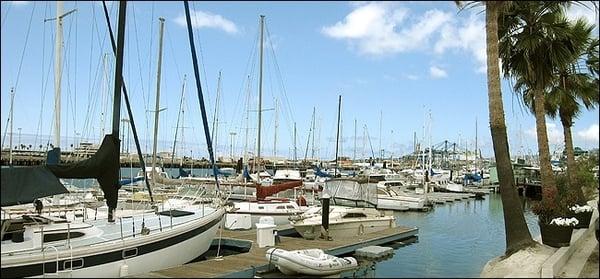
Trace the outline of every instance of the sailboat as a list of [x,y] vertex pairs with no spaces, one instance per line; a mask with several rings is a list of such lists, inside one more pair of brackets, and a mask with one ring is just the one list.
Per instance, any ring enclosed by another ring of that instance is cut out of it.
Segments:
[[[224,209],[220,206],[191,206],[160,211],[155,207],[153,212],[125,217],[115,216],[118,192],[119,156],[119,122],[121,88],[125,99],[135,137],[137,137],[125,86],[122,78],[126,1],[119,1],[118,39],[116,45],[105,4],[104,9],[112,44],[116,57],[113,120],[112,134],[105,135],[100,148],[91,158],[71,165],[48,165],[44,166],[2,169],[2,206],[29,203],[32,199],[67,192],[58,178],[96,178],[102,188],[108,208],[108,219],[102,219],[74,222],[37,214],[24,215],[20,218],[2,220],[1,265],[2,277],[66,276],[71,277],[116,277],[140,274],[176,266],[190,261],[208,250],[224,216]],[[197,61],[193,44],[188,1],[184,2],[193,59],[196,67]],[[196,76],[203,118],[206,119],[197,70],[195,66]],[[62,1],[57,3],[57,21],[62,21]],[[139,153],[139,143],[136,138]]]
[[264,18],[266,16],[260,15],[260,56],[258,110],[258,125],[257,148],[257,155],[254,161],[258,160],[258,172],[253,175],[249,175],[255,183],[256,199],[234,202],[232,207],[228,214],[249,214],[252,222],[252,227],[256,227],[256,223],[260,220],[260,217],[267,216],[273,217],[275,225],[289,224],[289,217],[301,214],[303,211],[295,201],[285,198],[272,198],[268,196],[290,189],[302,186],[302,179],[283,182],[276,185],[266,186],[262,184],[271,184],[270,181],[265,183],[266,178],[271,176],[265,171],[261,171],[260,163],[261,137],[262,97],[262,81]]

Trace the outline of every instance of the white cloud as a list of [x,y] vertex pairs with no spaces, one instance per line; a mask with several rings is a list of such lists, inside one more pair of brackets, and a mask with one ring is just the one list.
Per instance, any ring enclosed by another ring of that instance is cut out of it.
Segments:
[[[226,32],[231,34],[239,32],[237,26],[231,21],[217,14],[212,14],[212,13],[199,10],[190,10],[190,16],[193,28],[204,28],[202,27],[210,28],[214,28],[221,29]],[[181,26],[186,27],[187,25],[185,15],[179,15],[174,21]]]
[[[559,145],[564,144],[564,139],[563,134],[562,127],[558,127],[555,123],[548,122],[547,121],[546,126],[548,141],[550,145]],[[535,126],[525,131],[525,133],[537,141],[537,135],[536,128]]]
[[449,49],[456,49],[466,51],[473,55],[477,62],[477,72],[482,73],[486,72],[487,55],[486,54],[486,42],[485,23],[480,17],[475,14],[471,14],[466,21],[456,25],[452,24],[448,24],[442,27],[440,34],[440,38],[436,43],[434,47],[435,54],[442,54]]
[[486,67],[485,23],[482,15],[475,12],[456,15],[452,12],[446,12],[435,9],[427,10],[421,13],[415,13],[397,3],[383,2],[352,2],[350,6],[354,9],[342,20],[332,25],[323,27],[320,32],[329,37],[347,41],[350,47],[362,54],[378,56],[383,55],[410,52],[429,52],[440,55],[449,50],[456,50],[465,52],[475,58],[475,72],[485,73]]
[[578,131],[577,134],[580,138],[587,141],[591,141],[597,143],[599,142],[599,125],[597,124],[592,124],[591,126],[584,130]]
[[[590,24],[594,24],[598,22],[598,18],[593,4],[591,1],[585,1],[581,4],[571,4],[571,7],[567,11],[567,15],[569,19],[574,20],[581,18],[586,19]],[[598,1],[596,1],[596,5],[598,5]]]
[[[23,6],[28,4],[32,1],[5,1],[8,3],[12,4],[14,6]],[[3,2],[5,2],[4,0]]]
[[[359,52],[366,54],[379,55],[417,50],[426,45],[434,33],[439,30],[441,26],[450,20],[451,14],[436,10],[430,10],[415,19],[409,16],[409,10],[399,6],[395,3],[383,2],[375,2],[371,3],[355,3],[351,6],[357,7],[346,16],[344,20],[322,28],[321,32],[327,36],[337,39],[345,39],[358,48]],[[411,22],[405,24],[410,18]]]
[[436,66],[431,66],[430,69],[430,74],[432,78],[443,78],[447,77],[447,72],[444,70]]

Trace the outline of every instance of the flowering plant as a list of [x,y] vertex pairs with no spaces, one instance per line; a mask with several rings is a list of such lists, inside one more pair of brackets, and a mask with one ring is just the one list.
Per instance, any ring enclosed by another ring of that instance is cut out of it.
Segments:
[[532,206],[532,210],[538,217],[540,222],[544,224],[550,224],[551,221],[556,218],[559,217],[569,216],[567,203],[558,194],[558,189],[555,187],[548,187],[542,189],[542,199],[539,201],[535,201]]
[[575,213],[588,212],[592,212],[593,210],[593,208],[592,207],[588,205],[580,206],[576,204],[577,205],[573,205],[575,206],[570,207],[570,210]]
[[557,217],[559,218],[555,218],[550,222],[551,226],[553,224],[559,226],[576,226],[579,222],[576,218],[572,217],[573,218],[565,218]]

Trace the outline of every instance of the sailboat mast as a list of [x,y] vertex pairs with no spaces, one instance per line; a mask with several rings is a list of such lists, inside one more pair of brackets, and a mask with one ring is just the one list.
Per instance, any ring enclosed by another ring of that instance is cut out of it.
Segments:
[[428,166],[429,170],[427,170],[431,172],[432,166],[432,143],[432,136],[431,132],[432,128],[432,124],[431,109],[429,112],[428,135],[429,145],[429,156]]
[[338,149],[340,132],[340,128],[341,112],[341,95],[339,95],[338,110],[337,132],[336,140],[335,159],[334,177],[338,176],[337,175],[338,161]]
[[[126,1],[120,1],[119,5],[118,24],[117,22],[118,30],[116,47],[115,72],[115,79],[113,101],[113,111],[112,132],[112,136],[118,138],[119,134],[121,99],[121,94],[122,88],[125,93],[124,83],[122,78],[123,58],[123,54],[125,35],[126,13]],[[108,210],[108,222],[114,222],[114,211],[116,208],[117,202],[116,198],[112,200],[107,200]],[[112,170],[118,173],[119,156],[116,159],[116,169]],[[153,203],[152,194],[150,188],[148,188],[151,201]],[[133,125],[133,119],[130,114],[130,120]],[[115,185],[118,185],[118,181],[114,181]],[[128,105],[127,98],[126,100]]]
[[313,135],[313,143],[314,141],[314,130],[313,132],[314,126],[314,110],[315,108],[313,106],[313,116],[311,121],[310,128],[307,139],[306,147],[304,157],[304,162],[307,162],[307,157],[309,144],[311,139],[311,135]]
[[477,167],[478,159],[478,134],[477,116],[475,119],[475,157],[474,159],[475,163],[475,167]]
[[13,146],[12,142],[13,136],[13,121],[14,123],[13,117],[13,113],[14,95],[15,95],[14,91],[14,87],[11,87],[10,96],[11,94],[10,111],[10,115],[9,119],[10,121],[10,127],[9,146],[9,165],[12,166],[13,150]]
[[215,181],[217,193],[218,195],[219,191],[220,185],[217,173],[212,146],[212,142],[209,129],[208,122],[206,114],[206,108],[204,103],[203,96],[200,79],[196,52],[195,47],[191,19],[189,8],[189,4],[187,0],[185,0],[184,3],[186,20],[188,32],[188,39],[190,44],[190,48],[194,70],[194,73],[199,102],[201,111],[203,126],[207,147]]
[[62,22],[63,10],[63,1],[56,1],[56,10],[57,14],[56,19],[55,52],[55,63],[54,67],[55,71],[55,112],[54,135],[53,143],[55,148],[60,148],[61,108],[61,89],[62,67],[62,55],[63,33],[63,26]]
[[250,97],[250,89],[251,85],[250,84],[250,77],[248,74],[248,85],[247,92],[246,105],[245,128],[245,134],[244,155],[244,165],[245,163],[247,167],[248,165],[248,142],[249,122],[249,117]]
[[260,15],[260,46],[259,77],[259,81],[258,112],[258,124],[257,147],[257,156],[255,161],[258,160],[258,168],[257,179],[260,184],[260,168],[261,146],[261,132],[262,110],[262,93],[263,71],[263,48],[264,26],[264,15]]
[[[179,109],[178,116],[176,124],[176,127],[174,141],[172,149],[171,160],[171,165],[173,165],[175,155],[177,138],[178,134],[180,120],[180,116],[183,116],[182,106],[183,106],[185,88],[186,80],[186,76],[184,73],[184,78],[183,80],[181,96]],[[183,158],[183,153],[181,155]]]
[[[274,131],[274,151],[273,156],[276,157],[277,155],[277,132],[279,124],[278,119],[278,112],[279,114],[278,107],[278,100],[279,99],[275,98],[275,113],[274,118],[275,116]],[[275,165],[275,159],[274,161],[274,167]]]
[[297,153],[296,136],[297,136],[296,131],[297,133],[296,126],[296,122],[294,122],[294,165],[298,164],[297,163]]
[[361,156],[364,164],[366,158],[365,154],[367,137],[366,134],[366,123],[363,127],[363,133],[362,150]]
[[315,156],[315,148],[314,144],[315,140],[315,117],[316,109],[317,108],[313,107],[312,125],[312,135],[311,152],[311,158],[314,162]]
[[380,113],[379,130],[379,155],[380,159],[379,161],[381,162],[383,155],[381,139],[382,135],[381,136],[382,128],[382,112],[380,109]]
[[353,162],[356,161],[356,156],[357,140],[357,121],[355,117],[354,122],[354,147],[353,158]]
[[221,71],[219,71],[217,86],[217,91],[215,105],[215,112],[213,116],[213,125],[212,129],[213,147],[214,152],[217,153],[217,134],[218,126],[219,118],[218,120],[219,108],[219,104],[221,88]]
[[[155,172],[156,160],[157,138],[158,132],[159,108],[160,93],[161,71],[162,56],[163,44],[164,18],[160,17],[159,20],[159,48],[157,70],[157,81],[156,96],[155,111],[154,136],[153,143],[152,166],[152,172],[154,178]],[[154,179],[151,180],[154,181]]]
[[344,126],[343,119],[340,119],[340,126],[339,131],[340,129],[340,134],[341,140],[339,150],[339,155],[343,157],[344,146],[344,142],[343,138],[344,138],[343,134],[344,132],[343,128]]
[[108,65],[108,53],[104,53],[103,58],[103,77],[101,94],[102,98],[101,119],[100,118],[101,135],[99,136],[103,137],[105,134],[105,125],[106,111],[108,107],[108,97],[110,93],[109,90]]

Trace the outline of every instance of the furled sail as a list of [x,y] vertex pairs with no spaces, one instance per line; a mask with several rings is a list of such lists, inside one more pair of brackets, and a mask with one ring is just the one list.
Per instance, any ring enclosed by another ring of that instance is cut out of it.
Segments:
[[263,200],[267,197],[285,190],[292,189],[296,187],[302,186],[303,182],[301,181],[289,181],[291,182],[286,182],[275,185],[268,186],[264,186],[257,184],[256,185],[256,194],[257,200]]
[[119,150],[120,142],[119,138],[111,134],[105,136],[100,147],[92,157],[85,160],[70,164],[54,165],[45,166],[57,177],[62,178],[76,178],[80,179],[93,178],[97,179],[103,191],[107,205],[111,208],[116,208],[117,204],[118,192],[121,186],[119,183],[119,173],[120,169],[119,156]]

